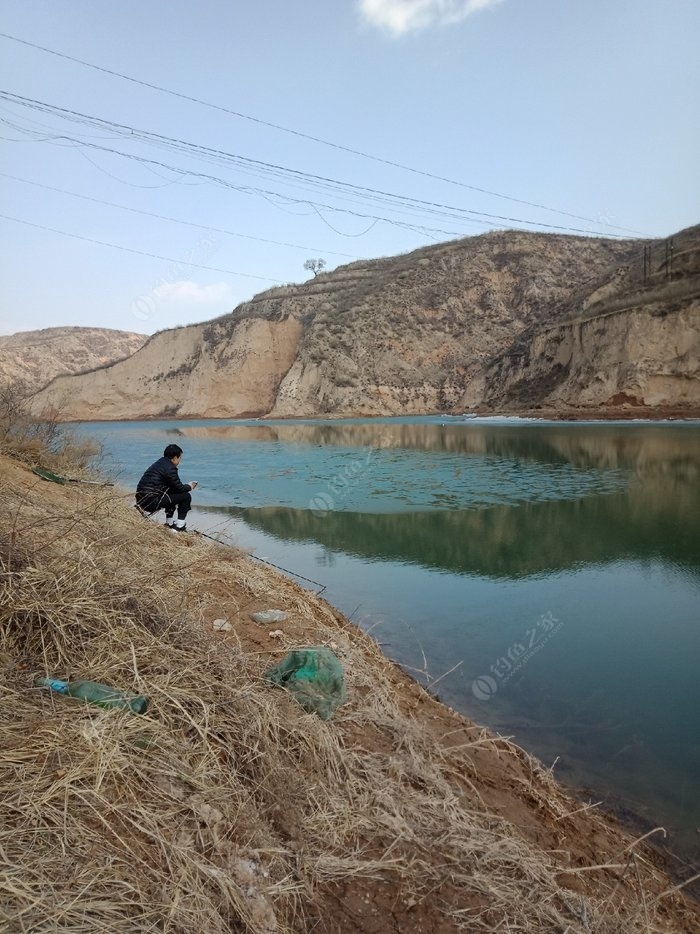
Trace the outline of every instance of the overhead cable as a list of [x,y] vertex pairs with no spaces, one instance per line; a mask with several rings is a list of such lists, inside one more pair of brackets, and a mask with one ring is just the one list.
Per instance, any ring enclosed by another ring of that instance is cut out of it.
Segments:
[[246,194],[259,195],[278,207],[282,207],[275,199],[281,199],[289,204],[306,205],[318,212],[319,208],[327,211],[347,214],[364,219],[376,220],[405,229],[421,233],[426,232],[458,237],[465,234],[457,231],[431,227],[339,207],[306,199],[295,198],[270,190],[247,186],[241,186],[221,177],[182,168],[134,154],[65,136],[61,136],[54,139],[62,139],[72,144],[117,155],[145,166],[156,165],[181,176],[189,176],[202,179],[216,185]]
[[36,187],[88,201],[141,215],[155,218],[199,229],[264,243],[298,249],[310,252],[322,252],[327,255],[333,255],[356,260],[361,258],[356,256],[327,250],[316,247],[312,247],[248,235],[209,225],[200,224],[143,210],[82,194],[66,189],[50,186],[39,182],[0,172],[0,177],[6,178]]
[[[408,208],[415,212],[424,212],[460,220],[472,220],[480,218],[534,226],[565,232],[606,235],[613,238],[621,235],[545,223],[522,218],[499,215],[415,198],[308,173],[179,139],[125,125],[5,91],[0,91],[0,99],[67,119],[111,130],[119,135],[144,142],[173,148],[190,156],[219,159],[252,169],[279,176],[287,176],[304,183],[332,189],[335,193],[339,191],[391,205],[395,208]],[[65,138],[96,149],[104,148],[96,144],[76,140],[72,137]]]
[[[247,193],[257,194],[268,200],[272,198],[282,198],[297,204],[306,204],[318,213],[318,207],[328,210],[342,211],[343,209],[307,199],[293,199],[279,192],[248,186],[235,185],[217,177],[178,168],[156,160],[151,160],[108,147],[102,146],[85,140],[59,133],[46,128],[41,130],[41,135],[37,136],[38,131],[24,128],[19,124],[14,124],[7,120],[0,118],[0,122],[10,125],[26,135],[35,136],[35,141],[58,144],[62,141],[78,146],[111,153],[136,160],[146,167],[156,165],[181,174],[212,181],[217,181],[232,189]],[[395,200],[348,190],[349,186],[345,183],[339,182],[337,188],[311,180],[307,183],[305,179],[297,181],[294,177],[291,181],[285,179],[285,184],[292,188],[304,190],[313,190],[319,188],[326,191],[330,190],[338,199],[358,203],[367,201],[389,205],[395,212],[429,214],[441,217],[447,217],[458,220],[463,223],[485,227],[501,226],[478,219],[437,210],[408,200],[402,200],[402,196],[395,196]],[[456,236],[465,235],[455,231],[448,231],[441,228],[428,228],[414,224],[400,223],[391,219],[374,215],[361,214],[357,212],[345,211],[356,216],[380,220],[419,232],[429,232]],[[118,133],[123,139],[148,142],[143,135],[139,135],[140,131],[127,127],[128,133]],[[232,157],[238,170],[248,174],[263,175],[267,174],[253,168],[243,167],[236,161],[236,157]],[[180,145],[171,147],[177,152],[182,153],[184,149]],[[195,158],[203,158],[198,149],[194,154]],[[281,173],[274,171],[267,173],[275,176]],[[358,236],[355,234],[343,233],[344,236]],[[21,106],[33,106],[29,103]],[[0,99],[2,99],[3,92],[0,92]],[[204,161],[212,161],[204,157]],[[224,164],[229,165],[225,160]]]
[[[242,119],[283,132],[388,166],[480,193],[591,223],[599,223],[595,219],[554,208],[535,202],[507,195],[416,168],[318,137],[220,105],[124,74],[40,45],[0,31],[0,38],[4,38],[123,80]],[[640,232],[614,225],[609,225],[615,229],[630,233],[640,234]]]
[[[160,255],[84,236],[10,216],[0,213],[0,218],[38,229],[47,231],[83,241],[138,255],[174,263],[180,263],[183,261],[174,258]],[[198,268],[278,284],[285,284],[280,280],[213,266],[195,263],[188,260],[186,262],[187,267]]]

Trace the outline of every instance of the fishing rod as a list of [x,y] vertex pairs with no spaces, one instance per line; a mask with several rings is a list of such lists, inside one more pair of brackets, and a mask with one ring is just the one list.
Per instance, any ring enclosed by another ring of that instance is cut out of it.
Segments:
[[64,484],[67,482],[88,484],[102,486],[114,486],[114,483],[110,481],[101,481],[89,480],[81,478],[75,478],[59,475],[47,469],[38,467],[33,467],[32,472],[43,479],[60,484]]
[[[265,558],[260,557],[251,553],[247,553],[249,557],[266,564],[280,571],[312,584],[320,589],[317,594],[318,596],[327,589],[327,585],[324,585],[319,582],[304,576],[274,563]],[[194,533],[216,542],[218,544],[222,544],[227,547],[232,547],[229,543],[223,542],[214,536],[200,530],[193,530]]]
[[[327,589],[327,585],[312,579],[251,553],[247,553],[249,557],[274,568],[284,573],[314,585],[316,587],[320,588],[317,592],[317,596],[321,594]],[[234,547],[229,543],[201,530],[193,529],[193,533],[208,539],[218,544],[228,547]],[[152,522],[154,514],[149,514],[136,504],[136,507],[141,515]],[[227,525],[234,520],[228,519],[218,525]]]

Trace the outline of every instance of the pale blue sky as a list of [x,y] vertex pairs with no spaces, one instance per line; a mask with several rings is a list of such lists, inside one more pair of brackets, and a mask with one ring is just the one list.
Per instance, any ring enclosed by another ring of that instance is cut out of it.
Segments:
[[[220,315],[270,284],[307,279],[303,264],[308,257],[324,256],[330,268],[353,258],[389,255],[500,225],[540,229],[544,223],[620,234],[620,227],[656,237],[699,222],[700,5],[694,0],[593,0],[577,4],[556,0],[258,0],[257,4],[230,2],[46,2],[1,0],[2,32],[82,60],[310,135],[461,183],[439,181],[140,86],[0,37],[1,87],[12,94],[267,163],[457,208],[457,216],[440,216],[309,187],[290,187],[290,178],[249,175],[233,164],[214,164],[0,99],[2,215],[173,259],[178,263],[123,252],[2,219],[1,333],[59,325],[93,325],[149,332]],[[274,193],[264,198],[92,148],[85,142]],[[5,175],[197,224],[199,228],[136,214],[10,179]],[[464,188],[474,186],[586,218],[582,220]],[[470,221],[465,209],[521,219],[525,223]],[[223,234],[213,228],[298,246],[284,246]],[[383,218],[379,220],[328,210],[323,204]],[[192,262],[219,267],[227,272],[197,269]]]

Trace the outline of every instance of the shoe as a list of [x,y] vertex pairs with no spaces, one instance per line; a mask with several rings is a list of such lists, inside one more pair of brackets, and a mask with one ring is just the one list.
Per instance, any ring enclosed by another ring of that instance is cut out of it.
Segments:
[[187,532],[187,528],[186,525],[180,526],[174,524],[170,526],[170,528],[173,532],[180,533]]
[[165,527],[168,528],[173,528],[174,526],[174,520],[170,517],[166,517],[165,523]]

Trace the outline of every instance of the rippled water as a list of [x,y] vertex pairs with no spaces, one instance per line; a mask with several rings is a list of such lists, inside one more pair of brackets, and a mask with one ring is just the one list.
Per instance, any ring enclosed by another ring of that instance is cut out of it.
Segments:
[[82,429],[103,439],[118,479],[132,488],[144,468],[173,440],[185,449],[180,476],[200,480],[193,522],[327,587],[324,596],[373,632],[387,652],[466,714],[513,737],[549,765],[559,756],[554,774],[590,790],[594,800],[631,808],[650,823],[666,825],[674,851],[698,857],[700,747],[698,662],[700,658],[700,427],[696,424],[575,425],[424,418],[333,422],[152,422],[85,425]]

